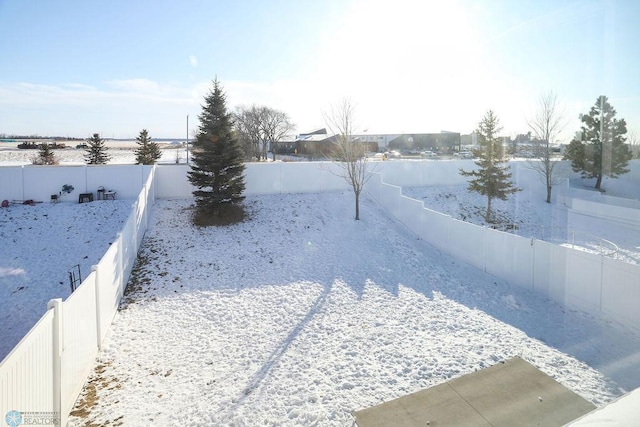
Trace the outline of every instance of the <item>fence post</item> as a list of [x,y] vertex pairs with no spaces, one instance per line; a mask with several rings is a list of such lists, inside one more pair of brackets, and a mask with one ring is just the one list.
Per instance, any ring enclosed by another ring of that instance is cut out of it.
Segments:
[[488,250],[487,246],[488,246],[487,238],[488,232],[489,232],[487,227],[483,225],[483,267],[484,265],[483,271],[487,273],[487,258]]
[[117,234],[117,247],[118,251],[117,256],[117,264],[118,290],[118,302],[122,299],[124,291],[125,280],[124,279],[124,259],[123,255],[124,249],[124,245],[122,231]]
[[[138,240],[137,232],[138,234],[138,229],[141,224],[138,223],[140,212],[140,197],[139,195],[136,201],[133,206],[133,211],[135,215],[133,223],[134,227],[133,228],[133,233],[128,240],[132,240],[133,246],[137,250]],[[121,244],[121,249],[123,246]],[[124,272],[124,266],[123,269]]]
[[[151,188],[150,190],[149,186],[145,185],[144,188],[145,192],[144,203],[144,229],[146,230],[148,226],[149,216],[149,195],[151,192]],[[137,251],[138,247],[136,247]]]
[[94,282],[95,299],[96,313],[96,324],[97,342],[97,346],[98,350],[101,350],[102,329],[101,322],[101,314],[100,307],[101,309],[100,296],[99,276],[98,271],[98,265],[92,265],[91,270],[94,274],[95,277]]
[[61,421],[63,417],[61,401],[62,385],[61,359],[63,348],[63,323],[62,319],[63,313],[63,303],[61,298],[49,300],[46,308],[54,310],[52,337],[53,363],[52,377],[53,391],[53,407],[54,411],[58,416]]

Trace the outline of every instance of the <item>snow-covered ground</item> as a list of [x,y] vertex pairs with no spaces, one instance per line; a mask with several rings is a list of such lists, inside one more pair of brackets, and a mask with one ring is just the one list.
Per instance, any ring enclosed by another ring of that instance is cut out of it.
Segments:
[[[0,146],[0,166],[31,165],[33,158],[38,156],[38,150],[22,149],[18,149],[16,143],[2,143]],[[110,157],[108,164],[135,164],[135,156],[134,151],[136,147],[135,141],[121,142],[108,141],[104,144],[107,146],[107,153]],[[84,157],[85,153],[85,149],[67,148],[54,150],[54,154],[59,161],[59,165],[76,165],[85,163]],[[164,146],[161,150],[162,156],[159,162],[164,163],[185,163],[187,154],[185,147]]]
[[519,355],[599,407],[640,384],[640,334],[563,307],[529,291],[518,288],[445,255],[414,236],[369,199],[362,200],[362,221],[353,221],[353,199],[350,192],[313,194],[282,194],[247,198],[251,220],[231,227],[199,229],[190,225],[190,200],[157,200],[127,297],[110,330],[89,381],[76,407],[74,424],[155,425],[353,425],[352,412],[427,387]]
[[[447,256],[417,238],[370,200],[362,200],[362,221],[353,221],[353,195],[348,193],[288,194],[247,198],[251,220],[228,228],[196,229],[189,224],[189,200],[158,200],[127,299],[115,320],[75,413],[74,424],[174,425],[352,425],[351,412],[445,381],[518,354],[598,406],[640,385],[640,333],[562,307],[538,295],[516,287]],[[0,300],[6,305],[0,318],[0,356],[1,360],[45,311],[48,299],[69,296],[68,269],[79,263],[84,278],[115,237],[130,212],[131,200],[106,202],[15,205],[0,210]],[[590,217],[575,215],[558,205],[534,204],[515,195],[507,202],[494,201],[503,222],[517,224],[517,233],[598,250],[597,237],[613,241],[621,247],[617,257],[633,263],[640,262],[639,233]],[[465,186],[404,188],[402,193],[425,202],[425,206],[480,225],[486,199],[466,191]],[[62,163],[82,163],[81,150],[66,150]],[[133,150],[119,150],[116,163],[133,163]],[[11,157],[13,151],[0,150],[0,164],[21,164]]]

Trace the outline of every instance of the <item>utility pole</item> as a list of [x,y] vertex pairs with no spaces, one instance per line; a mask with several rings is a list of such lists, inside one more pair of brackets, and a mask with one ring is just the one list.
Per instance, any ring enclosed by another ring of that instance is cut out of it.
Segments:
[[604,105],[604,98],[603,94],[600,98],[600,107],[601,111],[600,118],[600,127],[601,153],[601,170],[603,175],[608,175],[611,173],[612,155],[612,148],[607,139],[605,135],[605,131],[604,122],[605,118]]
[[187,133],[186,146],[186,163],[189,164],[189,115],[187,115],[186,118],[186,124],[187,130],[186,128]]

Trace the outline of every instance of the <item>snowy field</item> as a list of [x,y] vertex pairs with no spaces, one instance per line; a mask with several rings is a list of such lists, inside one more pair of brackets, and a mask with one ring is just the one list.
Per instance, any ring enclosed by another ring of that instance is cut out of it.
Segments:
[[189,225],[189,200],[157,201],[125,302],[116,317],[92,374],[73,413],[72,425],[292,425],[352,426],[353,411],[429,387],[518,355],[599,407],[640,384],[640,334],[562,307],[538,295],[516,287],[447,256],[417,238],[370,200],[362,200],[361,221],[353,221],[353,200],[350,192],[314,194],[285,194],[247,198],[252,220],[231,227],[199,229]]
[[[0,166],[32,165],[32,159],[38,155],[38,150],[24,149],[18,149],[15,143],[2,143],[0,146]],[[135,164],[135,156],[134,151],[136,147],[135,141],[120,142],[116,141],[108,141],[104,144],[107,146],[107,153],[110,157],[108,164]],[[84,149],[68,148],[63,149],[57,149],[53,151],[55,156],[59,159],[60,165],[72,165],[85,164],[84,156],[86,152]],[[176,148],[168,145],[161,149],[162,156],[159,163],[168,163],[185,163],[186,159],[186,150],[184,147]],[[75,142],[72,142],[67,145],[72,146]],[[81,141],[75,141],[76,144]]]

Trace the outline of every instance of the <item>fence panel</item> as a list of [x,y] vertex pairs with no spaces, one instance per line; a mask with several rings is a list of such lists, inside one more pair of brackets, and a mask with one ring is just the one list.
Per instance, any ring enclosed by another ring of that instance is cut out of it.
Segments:
[[402,193],[401,187],[388,184],[381,184],[378,190],[377,196],[384,207],[388,210],[392,212],[397,212],[397,206]]
[[91,165],[86,167],[87,174],[86,183],[87,187],[86,191],[95,193],[100,185],[107,190],[112,190],[117,192],[117,197],[121,199],[136,199],[144,182],[142,178],[144,169],[142,165]]
[[640,208],[640,201],[628,200],[628,204],[636,203],[636,207],[617,206],[617,205],[601,203],[596,201],[592,201],[579,199],[571,199],[571,208],[586,215],[594,216],[622,224],[635,229],[640,229],[640,215],[637,213]]
[[422,213],[424,209],[423,202],[403,196],[399,197],[398,214],[397,218],[408,228],[414,232],[422,229],[423,225],[422,223],[423,219]]
[[451,218],[450,221],[449,233],[445,251],[454,256],[482,270],[485,270],[485,233],[484,228],[473,224]]
[[567,272],[570,273],[566,275],[567,287],[567,302],[570,304],[595,313],[600,312],[601,302],[602,270],[603,256],[569,248],[564,248],[567,252]]
[[179,164],[172,165],[157,165],[155,169],[155,178],[154,178],[156,197],[165,199],[180,198],[187,198],[192,197],[192,191],[196,188],[189,183],[187,174],[190,169],[189,165]]
[[486,241],[486,272],[507,280],[512,283],[521,287],[530,288],[532,284],[533,276],[533,243],[532,239],[526,238],[503,232],[491,229],[486,229],[485,237]]
[[451,216],[427,209],[423,209],[423,216],[422,227],[419,231],[419,236],[441,250],[448,251],[449,231],[451,224]]
[[152,206],[156,198],[156,184],[157,182],[155,178],[156,176],[156,169],[152,167],[149,171],[148,176],[146,182],[146,187],[148,191],[147,194],[147,201],[146,206]]
[[99,262],[95,269],[97,285],[99,289],[100,300],[99,304],[100,318],[101,323],[100,328],[101,334],[100,341],[102,341],[109,327],[118,307],[120,295],[120,285],[122,278],[120,275],[120,262],[119,243],[114,242]]
[[52,340],[54,325],[54,310],[49,309],[12,351],[0,364],[0,417],[0,421],[4,424],[5,416],[9,411],[32,412],[57,412],[54,403],[53,365],[54,355]]
[[63,374],[61,380],[61,417],[63,425],[76,400],[92,367],[98,351],[97,340],[97,332],[95,275],[90,275],[71,295],[63,304],[63,347],[61,363],[61,370]]
[[533,290],[554,300],[561,303],[566,303],[566,285],[567,265],[566,258],[567,252],[564,248],[554,244],[538,240],[534,240],[533,267]]
[[245,168],[246,195],[268,194],[281,193],[283,189],[282,171],[278,164],[265,164],[253,164],[249,167]]
[[135,249],[137,254],[138,247],[139,248],[147,228],[147,213],[148,209],[147,206],[148,190],[146,184],[138,197],[137,201],[134,205],[133,210],[136,217],[135,228],[136,235],[135,237],[136,245]]
[[14,167],[4,166],[0,168],[0,183],[2,183],[0,196],[0,200],[24,200],[25,198],[23,188],[23,166]]
[[134,204],[132,211],[124,225],[121,233],[119,233],[119,239],[121,254],[120,260],[122,264],[122,277],[124,282],[124,278],[128,277],[133,267],[139,244],[137,240],[140,231],[137,228],[137,206]]
[[605,258],[603,265],[602,278],[603,276],[602,303],[602,311],[618,321],[633,324],[636,328],[640,329],[640,307],[637,305],[640,300],[640,265],[633,265],[617,260]]
[[49,202],[52,195],[57,195],[61,190],[64,185],[71,185],[75,188],[72,193],[63,197],[63,201],[77,201],[79,193],[87,192],[86,177],[86,167],[82,166],[23,166],[23,173],[24,199],[30,199]]

